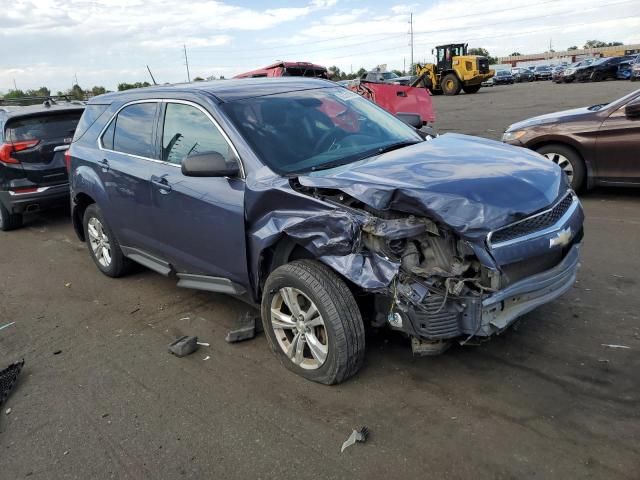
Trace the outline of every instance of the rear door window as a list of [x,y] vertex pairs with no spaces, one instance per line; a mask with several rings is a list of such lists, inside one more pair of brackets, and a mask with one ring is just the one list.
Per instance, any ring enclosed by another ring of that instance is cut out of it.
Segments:
[[71,139],[82,114],[81,110],[75,112],[55,113],[11,119],[7,123],[6,134],[9,141],[14,142],[28,140]]
[[[156,117],[157,103],[153,102],[129,105],[121,110],[116,117],[113,135],[113,150],[119,152],[147,158],[156,159],[157,157],[154,139],[154,125]],[[103,136],[103,145],[107,148],[108,139]],[[104,135],[108,134],[109,130],[108,128]]]
[[234,157],[229,144],[221,133],[204,112],[192,105],[173,103],[167,103],[166,108],[162,138],[162,160],[175,164],[180,165],[185,158],[191,154],[210,152],[218,152],[229,162]]

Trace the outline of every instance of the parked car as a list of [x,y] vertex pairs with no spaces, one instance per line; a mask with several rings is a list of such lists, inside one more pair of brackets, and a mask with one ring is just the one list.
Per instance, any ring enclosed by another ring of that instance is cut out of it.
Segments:
[[397,84],[402,85],[411,85],[418,79],[418,75],[408,75],[406,76],[401,76],[391,80],[389,83]]
[[453,341],[498,334],[524,313],[563,294],[573,284],[578,266],[583,220],[582,207],[557,167],[534,152],[489,140],[449,133],[425,142],[414,130],[374,104],[332,82],[315,79],[283,78],[204,83],[147,88],[103,95],[91,100],[84,114],[97,119],[78,132],[70,149],[73,224],[99,270],[112,278],[125,274],[132,260],[177,280],[179,286],[235,295],[261,307],[262,320],[268,343],[286,367],[308,379],[328,384],[341,382],[357,372],[363,361],[365,349],[364,323],[406,333],[416,354],[439,354]]
[[520,67],[516,67],[511,70],[511,72],[515,82],[525,82],[523,81],[531,82],[535,80],[535,76],[533,72],[526,68]]
[[577,68],[575,72],[575,77],[577,81],[593,81],[595,82],[610,79],[615,79],[617,74],[618,66],[621,62],[627,59],[627,57],[605,57],[597,60],[587,66]]
[[361,80],[377,83],[397,83],[400,78],[396,73],[392,72],[376,70],[373,70],[363,74],[362,73]]
[[57,105],[54,101],[47,101],[40,105],[0,107],[0,230],[6,231],[18,228],[22,225],[24,214],[62,205],[68,205],[69,197],[69,182],[64,160],[64,152],[59,148],[70,144],[76,127],[84,109],[82,105],[62,103]]
[[607,104],[602,104],[534,117],[512,125],[505,132],[502,140],[510,144],[526,147],[536,151],[560,166],[566,174],[574,190],[597,185],[640,185],[640,175],[640,89],[626,96]]
[[616,74],[616,79],[623,80],[628,80],[631,78],[632,66],[635,61],[640,57],[640,55],[633,55],[627,58],[629,59],[623,61],[618,64],[618,68]]
[[569,83],[573,82],[576,78],[575,74],[579,68],[586,67],[592,64],[592,63],[598,59],[592,58],[587,58],[574,63],[566,67],[562,75],[561,81],[565,83]]
[[635,81],[639,79],[640,77],[640,56],[639,54],[636,58],[635,62],[632,64],[631,71],[630,79],[631,81]]
[[494,77],[492,77],[488,79],[482,82],[481,81],[481,86],[484,87],[492,87],[495,85],[494,82]]
[[540,65],[535,67],[534,72],[535,80],[550,80],[552,76],[552,71],[550,66],[546,65]]
[[560,65],[552,67],[552,75],[551,79],[556,83],[560,83],[562,80],[566,66],[562,65]]
[[510,72],[505,70],[497,70],[493,78],[492,76],[494,85],[499,85],[512,84],[514,83],[514,79]]

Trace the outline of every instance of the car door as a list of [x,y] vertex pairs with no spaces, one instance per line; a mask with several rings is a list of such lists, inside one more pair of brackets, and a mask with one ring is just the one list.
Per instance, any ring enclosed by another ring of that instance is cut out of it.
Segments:
[[161,167],[156,135],[160,102],[155,101],[142,101],[123,106],[110,122],[102,134],[100,140],[101,157],[96,168],[108,198],[108,205],[100,205],[108,222],[112,225],[122,247],[139,249],[147,253],[157,253],[156,241],[153,229],[152,214],[152,200],[150,182],[151,175]]
[[635,107],[636,111],[640,106],[640,96],[636,96],[624,105],[620,106],[606,118],[599,128],[596,144],[597,176],[608,182],[640,183],[640,116],[629,111]]
[[245,242],[244,197],[245,184],[243,178],[209,177],[191,177],[183,175],[181,169],[182,162],[189,154],[218,152],[229,162],[240,162],[233,146],[209,113],[202,107],[194,103],[168,100],[164,104],[159,135],[164,171],[161,176],[151,178],[153,202],[153,217],[158,240],[162,243],[163,257],[167,258],[183,279],[185,274],[220,278],[246,285],[247,267]]

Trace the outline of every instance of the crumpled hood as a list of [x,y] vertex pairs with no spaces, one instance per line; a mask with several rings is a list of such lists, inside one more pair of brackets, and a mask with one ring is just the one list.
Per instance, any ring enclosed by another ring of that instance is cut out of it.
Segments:
[[444,223],[465,238],[478,239],[485,236],[488,232],[549,206],[566,187],[558,166],[529,150],[479,138],[457,134],[446,134],[433,139],[341,167],[315,172],[298,178],[301,184],[308,187],[337,189],[378,210],[395,210],[426,217]]
[[586,107],[579,108],[556,112],[533,117],[510,125],[507,131],[513,131],[537,125],[558,123],[560,121],[565,121],[572,117],[577,120],[584,115],[594,113]]

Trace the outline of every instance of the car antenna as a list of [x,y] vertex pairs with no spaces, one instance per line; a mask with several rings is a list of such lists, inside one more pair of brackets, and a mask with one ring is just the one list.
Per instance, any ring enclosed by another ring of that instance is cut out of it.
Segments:
[[146,65],[146,67],[150,75],[154,85],[157,85],[157,82],[156,82],[154,77],[148,65]]

